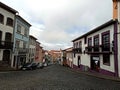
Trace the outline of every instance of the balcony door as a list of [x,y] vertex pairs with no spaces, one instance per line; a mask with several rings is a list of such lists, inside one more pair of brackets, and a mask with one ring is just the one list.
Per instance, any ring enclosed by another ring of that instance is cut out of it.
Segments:
[[11,47],[12,35],[12,34],[7,32],[5,36],[5,43],[4,43],[6,48],[7,48]]
[[7,32],[5,36],[5,41],[7,42],[11,42],[12,40],[12,34]]
[[110,51],[110,32],[108,31],[103,33],[102,34],[102,43],[103,47],[102,45],[102,51]]

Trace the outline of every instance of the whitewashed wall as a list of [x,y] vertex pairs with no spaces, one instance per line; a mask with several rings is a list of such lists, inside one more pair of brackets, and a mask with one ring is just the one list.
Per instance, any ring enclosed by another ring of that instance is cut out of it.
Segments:
[[3,16],[4,14],[4,24],[0,24],[0,29],[2,32],[2,39],[4,42],[5,38],[5,33],[8,32],[12,34],[13,34],[13,27],[8,26],[6,25],[7,17],[9,17],[13,19],[14,20],[15,15],[1,8],[0,7],[0,12]]
[[[119,78],[120,76],[120,34],[118,34],[118,66]],[[118,27],[118,33],[120,33],[120,24]]]
[[[82,41],[82,54],[77,54],[75,55],[77,56],[73,57],[73,61],[74,65],[78,65],[78,60],[77,62],[78,56],[81,56],[81,64],[87,66],[91,67],[90,66],[90,55],[86,54],[83,53],[85,49],[86,46],[88,46],[84,44],[84,38],[81,39],[74,42],[77,42]],[[101,45],[102,41],[101,42],[102,37],[101,39],[102,35],[102,33],[108,31],[110,31],[110,43],[112,44],[114,32],[113,29],[114,31],[114,26],[112,25],[109,26],[99,31],[94,33],[87,36],[87,40],[89,37],[92,37],[92,43],[93,41],[94,36],[98,35],[99,33],[99,40],[100,40],[99,44]],[[103,62],[103,58],[101,54],[100,56],[100,68],[106,70],[113,72],[114,72],[114,68],[115,70],[114,65],[114,55],[112,55],[114,54],[110,55],[110,66],[104,65]],[[92,44],[93,46],[93,43]]]

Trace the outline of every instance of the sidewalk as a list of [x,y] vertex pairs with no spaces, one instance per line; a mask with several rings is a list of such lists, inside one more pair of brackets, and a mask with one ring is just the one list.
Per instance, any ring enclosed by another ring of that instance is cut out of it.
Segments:
[[111,76],[107,75],[104,75],[100,73],[94,72],[84,71],[78,70],[80,69],[69,68],[71,71],[84,74],[87,75],[99,78],[111,80],[115,81],[119,81],[120,83],[120,78],[118,77]]

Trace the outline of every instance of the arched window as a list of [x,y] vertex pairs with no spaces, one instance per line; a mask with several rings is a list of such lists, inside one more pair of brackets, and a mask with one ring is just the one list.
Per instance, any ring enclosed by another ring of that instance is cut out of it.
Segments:
[[13,19],[8,17],[7,20],[7,21],[6,25],[13,26]]
[[1,13],[0,16],[0,23],[4,23],[4,17]]
[[12,34],[8,32],[6,32],[5,37],[5,41],[7,42],[11,42],[12,40]]

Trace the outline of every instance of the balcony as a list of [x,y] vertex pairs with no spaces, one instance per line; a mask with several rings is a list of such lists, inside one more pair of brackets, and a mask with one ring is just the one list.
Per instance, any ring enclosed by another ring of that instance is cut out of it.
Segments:
[[28,49],[26,48],[15,48],[15,53],[20,54],[24,54],[28,53]]
[[73,48],[73,52],[76,53],[82,53],[82,49],[80,48]]
[[102,45],[94,46],[90,46],[86,47],[86,50],[85,50],[87,54],[112,54],[113,50],[113,46],[112,48],[111,44],[106,44],[108,45]]
[[13,42],[1,41],[0,42],[0,49],[12,49],[13,47]]
[[87,52],[92,52],[92,50],[93,46],[88,46],[85,48]]

